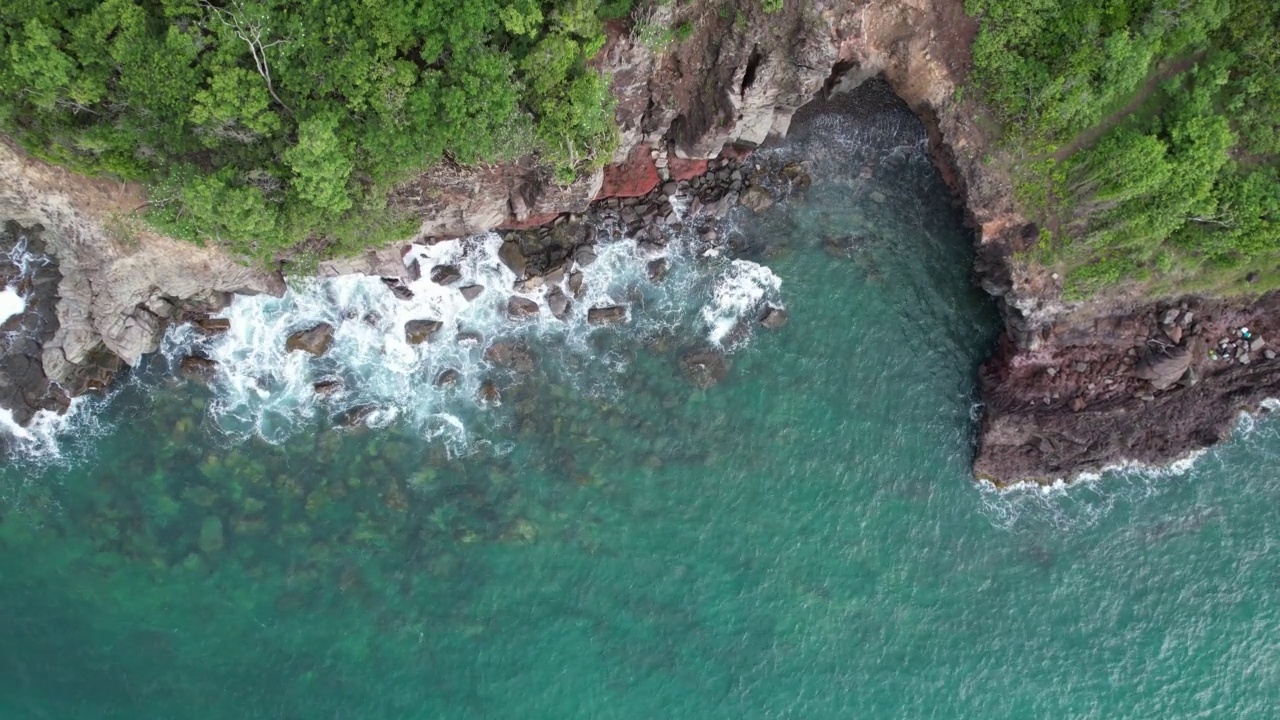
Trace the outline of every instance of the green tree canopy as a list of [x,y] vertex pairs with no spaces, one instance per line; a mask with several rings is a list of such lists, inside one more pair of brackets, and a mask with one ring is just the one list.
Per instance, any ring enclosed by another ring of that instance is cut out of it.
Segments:
[[390,188],[448,155],[457,162],[497,161],[536,152],[566,181],[605,162],[617,142],[608,83],[588,63],[605,42],[596,0],[9,0],[0,15],[0,128],[39,156],[89,172],[104,172],[155,184],[155,219],[177,233],[224,243],[265,258],[307,239],[321,237],[345,249],[385,239],[369,234],[372,226],[397,234],[406,228],[385,222],[385,197]]

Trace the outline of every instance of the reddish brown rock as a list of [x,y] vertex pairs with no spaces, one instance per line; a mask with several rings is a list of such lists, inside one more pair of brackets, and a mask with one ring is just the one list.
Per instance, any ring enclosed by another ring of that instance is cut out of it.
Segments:
[[656,165],[650,154],[651,148],[645,145],[637,145],[623,162],[605,167],[603,183],[596,199],[615,197],[640,197],[648,194],[658,186],[660,179]]
[[686,181],[705,174],[708,168],[708,161],[704,159],[685,159],[674,156],[670,156],[668,160],[668,170],[672,179],[678,181]]

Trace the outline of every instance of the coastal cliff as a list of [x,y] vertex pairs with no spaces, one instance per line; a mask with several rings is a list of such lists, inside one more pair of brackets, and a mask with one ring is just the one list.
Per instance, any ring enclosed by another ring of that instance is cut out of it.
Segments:
[[[708,5],[657,5],[631,23],[611,22],[596,64],[611,77],[621,141],[609,164],[563,185],[536,159],[473,168],[446,162],[401,185],[389,196],[390,212],[418,219],[418,232],[405,243],[535,226],[587,210],[593,201],[619,196],[642,197],[669,179],[687,180],[707,172],[707,160],[737,158],[765,142],[785,137],[794,113],[813,99],[879,77],[923,120],[937,166],[976,233],[974,280],[996,298],[1006,325],[995,354],[980,372],[984,407],[974,466],[977,476],[999,483],[1067,478],[1128,460],[1164,463],[1222,438],[1237,414],[1280,390],[1280,368],[1264,345],[1280,328],[1273,326],[1275,295],[1256,303],[1189,298],[1161,301],[1118,293],[1067,303],[1058,274],[1028,259],[1042,232],[1020,211],[1008,170],[1012,162],[995,144],[996,122],[968,88],[972,46],[979,27],[960,0],[841,1],[786,4],[774,14],[755,6],[727,14]],[[280,272],[247,267],[214,246],[197,246],[157,234],[137,217],[149,200],[142,186],[105,180],[90,180],[31,158],[7,142],[0,145],[0,217],[43,229],[40,236],[58,269],[56,321],[48,324],[39,356],[45,388],[24,390],[15,416],[21,423],[37,409],[57,409],[48,398],[50,383],[73,394],[103,386],[118,362],[133,364],[156,347],[167,322],[226,303],[227,293],[282,293]],[[399,245],[318,266],[322,275],[356,272],[400,277],[404,272]],[[687,21],[693,32],[685,39],[656,42],[637,31],[641,23],[661,27]],[[284,255],[278,259],[287,272],[297,258]],[[32,386],[33,371],[17,382]]]

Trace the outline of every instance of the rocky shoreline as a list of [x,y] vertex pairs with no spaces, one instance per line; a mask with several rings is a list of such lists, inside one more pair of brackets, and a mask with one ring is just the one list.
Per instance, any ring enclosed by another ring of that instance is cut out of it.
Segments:
[[[784,137],[797,111],[814,98],[879,76],[924,123],[935,163],[976,231],[975,282],[996,298],[1006,325],[997,349],[979,376],[984,408],[974,462],[975,475],[1001,484],[1057,480],[1128,460],[1160,465],[1222,439],[1240,410],[1252,410],[1280,384],[1280,371],[1254,337],[1280,342],[1280,328],[1272,324],[1277,297],[1234,302],[1189,297],[1173,303],[1117,300],[1075,306],[1062,302],[1056,277],[1017,258],[1036,243],[1039,231],[1017,211],[1012,183],[984,158],[994,151],[973,93],[961,100],[976,26],[959,0],[873,3],[840,0],[811,7],[790,4],[774,15],[746,7],[746,23],[709,14],[691,39],[655,50],[614,25],[599,64],[612,75],[622,144],[609,166],[561,188],[533,161],[470,169],[447,166],[432,169],[392,194],[392,211],[421,217],[417,244],[500,229],[520,248],[525,283],[563,271],[569,284],[580,247],[590,247],[592,222],[614,223],[644,242],[662,245],[678,217],[670,198],[688,196],[692,215],[713,218],[737,204],[761,209],[774,198],[741,170],[742,155],[768,140]],[[0,216],[41,230],[49,254],[57,260],[56,303],[46,292],[31,330],[38,343],[15,354],[27,364],[4,371],[10,387],[24,385],[21,401],[8,389],[18,420],[39,408],[57,409],[71,395],[105,385],[114,369],[154,350],[167,323],[201,317],[225,304],[230,293],[282,293],[281,273],[244,267],[214,248],[198,247],[153,234],[134,218],[148,200],[141,186],[80,177],[30,158],[7,142],[0,142]],[[320,265],[318,275],[379,274],[396,291],[411,277],[399,245]],[[691,360],[690,378],[700,385],[720,375],[706,356]],[[695,228],[701,243],[719,243],[714,226]],[[803,169],[784,170],[790,183],[802,183]],[[599,313],[602,323],[618,313]],[[186,369],[198,376],[199,361]]]

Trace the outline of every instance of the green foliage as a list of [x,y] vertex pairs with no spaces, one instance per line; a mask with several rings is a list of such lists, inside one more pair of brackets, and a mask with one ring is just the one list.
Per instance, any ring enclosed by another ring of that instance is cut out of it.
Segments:
[[1017,196],[1024,209],[1056,233],[1057,246],[1040,256],[1065,268],[1067,296],[1077,298],[1118,283],[1142,280],[1163,291],[1176,291],[1177,282],[1204,291],[1232,291],[1242,273],[1273,269],[1280,254],[1280,184],[1276,169],[1280,143],[1280,6],[1265,0],[1207,0],[1190,4],[1172,0],[1130,0],[1101,4],[1077,0],[968,0],[967,10],[982,22],[974,48],[976,85],[1004,127],[1003,145],[1016,156],[1036,156],[1036,161],[1018,166]]
[[764,12],[771,14],[778,12],[783,9],[783,0],[761,0],[761,5]]
[[50,2],[11,0],[0,14],[0,127],[37,155],[81,170],[149,181],[154,189],[153,220],[186,237],[225,244],[257,257],[269,258],[301,243],[350,251],[406,228],[406,219],[390,217],[385,198],[392,187],[447,156],[459,163],[499,161],[535,151],[566,181],[605,162],[617,142],[607,80],[588,63],[606,40],[599,17],[619,17],[629,10],[630,0],[373,0],[119,0]]

